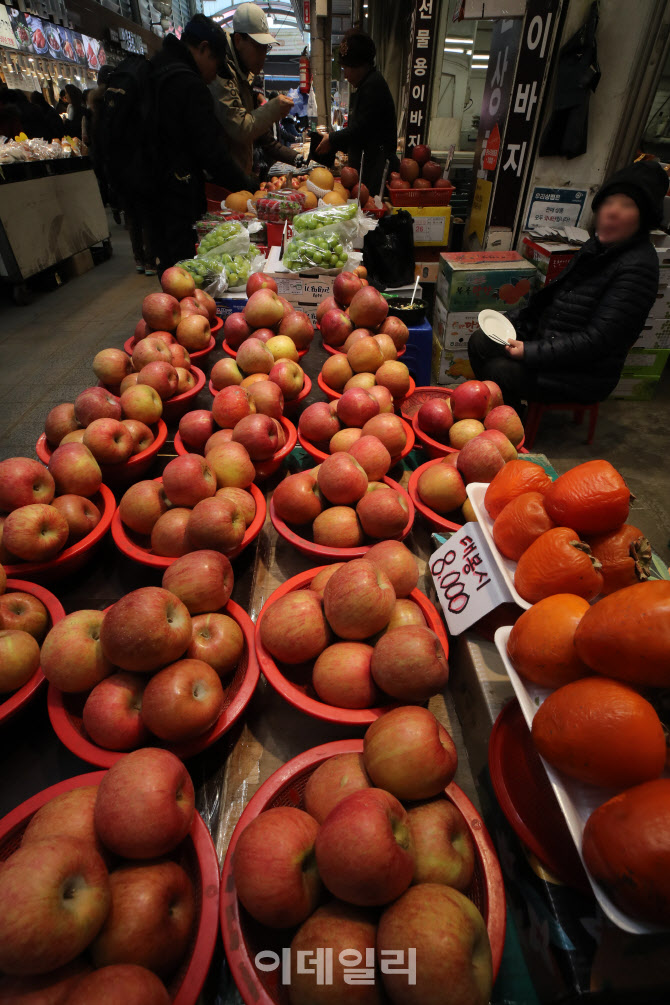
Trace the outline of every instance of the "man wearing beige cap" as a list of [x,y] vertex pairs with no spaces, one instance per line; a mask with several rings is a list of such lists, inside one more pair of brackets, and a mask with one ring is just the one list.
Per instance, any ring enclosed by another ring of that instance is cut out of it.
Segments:
[[255,3],[242,3],[233,15],[232,33],[227,33],[227,55],[219,66],[217,76],[210,89],[215,101],[216,114],[230,142],[230,153],[245,173],[251,174],[253,165],[253,146],[256,141],[262,146],[267,160],[281,160],[294,163],[297,156],[295,152],[279,144],[272,135],[271,127],[289,113],[293,105],[293,100],[282,93],[257,108],[252,85],[253,77],[262,71],[269,48],[280,43],[269,33],[266,13]]

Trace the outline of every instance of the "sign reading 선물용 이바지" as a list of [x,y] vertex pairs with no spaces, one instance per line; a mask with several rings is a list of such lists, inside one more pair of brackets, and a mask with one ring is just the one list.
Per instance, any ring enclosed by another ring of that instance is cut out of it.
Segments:
[[404,125],[404,149],[407,157],[412,147],[425,143],[428,136],[428,126],[429,110],[432,93],[431,87],[433,55],[438,24],[439,0],[415,0],[410,41],[410,52],[406,84],[407,110]]

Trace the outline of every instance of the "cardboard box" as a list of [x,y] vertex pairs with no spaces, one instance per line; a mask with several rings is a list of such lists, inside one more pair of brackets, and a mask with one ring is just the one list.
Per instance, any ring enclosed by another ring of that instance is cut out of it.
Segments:
[[670,353],[670,349],[650,349],[633,347],[624,361],[623,375],[632,374],[641,374],[660,377],[666,365]]
[[546,241],[537,241],[525,236],[523,240],[523,256],[537,268],[543,278],[542,283],[550,282],[563,271],[580,247],[568,244]]
[[469,363],[467,349],[444,349],[434,336],[432,359],[431,364],[432,380],[434,385],[452,387],[474,378],[474,374]]
[[418,207],[408,206],[406,207],[394,207],[393,212],[397,213],[401,211],[409,212],[412,216],[414,221],[414,245],[422,247],[448,245],[451,216],[451,206],[432,206]]
[[610,397],[617,399],[636,401],[650,401],[654,396],[659,379],[659,376],[652,376],[640,374],[635,374],[623,375]]
[[670,319],[660,318],[655,318],[650,316],[645,323],[643,330],[635,343],[635,348],[654,349],[666,349],[670,348]]
[[441,255],[436,293],[446,306],[449,312],[477,312],[487,308],[504,311],[525,305],[538,284],[538,271],[533,265],[516,252],[494,252],[452,253],[448,252]]
[[277,285],[278,294],[294,305],[298,303],[317,305],[324,299],[332,294],[334,282],[337,276],[314,270],[310,270],[310,274],[280,272],[276,271],[280,258],[280,247],[271,247],[269,251],[268,257],[263,271],[274,279]]
[[66,274],[67,278],[74,278],[86,273],[94,268],[93,256],[90,248],[86,249],[71,256],[64,264],[62,271]]

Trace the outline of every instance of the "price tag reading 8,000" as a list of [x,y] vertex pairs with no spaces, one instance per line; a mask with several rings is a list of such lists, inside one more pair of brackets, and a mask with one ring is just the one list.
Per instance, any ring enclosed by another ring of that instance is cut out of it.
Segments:
[[502,603],[512,600],[510,592],[499,571],[486,541],[475,523],[467,523],[431,556],[430,568],[436,590],[451,635],[459,634]]

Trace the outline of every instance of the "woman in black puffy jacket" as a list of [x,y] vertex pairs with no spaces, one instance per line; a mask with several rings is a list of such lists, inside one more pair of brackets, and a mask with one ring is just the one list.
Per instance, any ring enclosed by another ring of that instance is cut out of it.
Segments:
[[668,177],[658,162],[639,162],[624,168],[603,185],[594,198],[595,234],[577,253],[563,272],[531,297],[527,306],[508,315],[518,336],[504,347],[489,339],[480,329],[473,332],[468,345],[470,363],[477,378],[493,380],[500,385],[506,403],[518,408],[521,400],[551,403],[567,402],[590,403],[606,399],[618,382],[626,356],[637,339],[657,295],[659,280],[658,257],[648,233],[661,222],[664,197],[668,187]]

